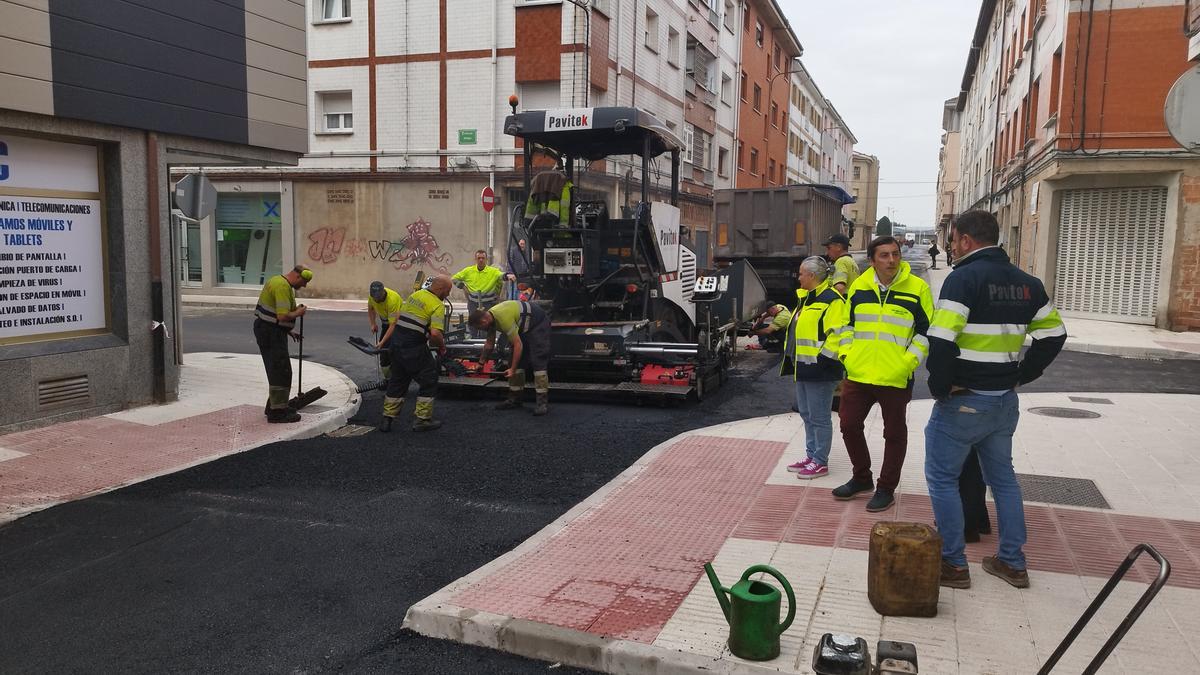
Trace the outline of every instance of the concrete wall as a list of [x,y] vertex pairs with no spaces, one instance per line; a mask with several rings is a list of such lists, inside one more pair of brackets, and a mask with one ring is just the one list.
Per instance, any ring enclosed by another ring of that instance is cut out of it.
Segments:
[[[307,289],[312,296],[336,298],[364,298],[370,282],[377,279],[397,290],[410,289],[417,271],[454,273],[472,263],[474,250],[487,247],[487,222],[479,201],[486,179],[434,178],[421,180],[293,181],[295,224],[295,260],[314,269],[314,279]],[[503,261],[506,232],[499,216],[495,236],[497,259]],[[503,213],[509,205],[500,202],[495,213]]]

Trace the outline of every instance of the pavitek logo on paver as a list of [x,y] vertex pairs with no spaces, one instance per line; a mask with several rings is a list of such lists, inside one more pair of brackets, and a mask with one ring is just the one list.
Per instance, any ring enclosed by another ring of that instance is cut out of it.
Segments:
[[571,109],[556,111],[550,111],[546,112],[545,129],[549,131],[560,131],[584,129],[592,129],[592,108],[584,109]]

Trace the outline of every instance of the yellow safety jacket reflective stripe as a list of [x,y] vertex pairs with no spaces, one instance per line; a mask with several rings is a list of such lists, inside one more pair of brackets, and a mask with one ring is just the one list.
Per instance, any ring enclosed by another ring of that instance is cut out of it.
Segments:
[[472,302],[481,303],[495,302],[503,284],[504,273],[499,268],[492,266],[485,266],[483,270],[479,270],[474,264],[458,272],[453,276],[453,280],[463,282],[469,298]]
[[[810,379],[801,376],[806,372],[814,372],[822,357],[831,360],[824,363],[833,366],[837,365],[840,342],[844,331],[844,299],[827,281],[807,293],[794,313],[785,345],[785,354],[791,355],[794,365],[794,379]],[[786,362],[780,374],[786,374]]]
[[422,339],[432,330],[444,331],[445,323],[445,307],[440,299],[428,290],[422,289],[413,293],[401,306],[396,321],[396,328],[402,330],[411,337],[414,334],[420,335]]
[[294,320],[280,321],[278,315],[292,312],[296,309],[295,290],[283,275],[275,275],[266,282],[261,290],[255,310],[255,316],[259,319],[289,329],[294,327]]
[[875,271],[871,268],[858,277],[848,290],[844,311],[846,329],[842,334],[840,356],[846,368],[847,378],[856,382],[901,388],[906,387],[913,373],[928,354],[929,343],[926,334],[934,311],[929,285],[912,274],[908,263],[902,262],[896,276],[886,291],[880,291]]

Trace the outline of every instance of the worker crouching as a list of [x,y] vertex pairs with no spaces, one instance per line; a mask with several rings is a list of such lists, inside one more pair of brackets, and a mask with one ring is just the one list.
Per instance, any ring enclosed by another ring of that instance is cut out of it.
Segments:
[[412,427],[413,431],[430,431],[441,427],[441,422],[433,418],[433,405],[437,390],[438,376],[437,363],[429,349],[444,350],[445,310],[443,301],[448,295],[452,286],[448,277],[437,277],[430,284],[428,289],[417,290],[401,305],[400,310],[376,346],[389,345],[391,357],[391,370],[383,406],[383,415],[379,431],[390,432],[394,418],[400,413],[410,383],[415,380],[419,386]]
[[520,408],[525,385],[526,371],[532,371],[536,395],[536,403],[533,415],[545,415],[548,411],[550,340],[550,319],[539,305],[525,301],[509,300],[497,304],[489,309],[472,311],[468,321],[472,327],[486,332],[486,341],[480,356],[481,369],[494,349],[497,329],[505,334],[512,346],[510,366],[505,372],[509,385],[509,391],[506,399],[495,407],[500,410]]

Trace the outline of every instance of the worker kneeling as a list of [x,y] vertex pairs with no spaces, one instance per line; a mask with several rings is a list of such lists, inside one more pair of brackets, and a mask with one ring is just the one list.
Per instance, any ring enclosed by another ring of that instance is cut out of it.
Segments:
[[412,427],[413,431],[430,431],[441,427],[441,422],[433,419],[433,404],[438,382],[438,368],[430,349],[444,350],[445,309],[442,301],[448,296],[452,286],[449,278],[440,275],[431,282],[428,289],[417,290],[403,302],[398,313],[377,345],[380,349],[389,344],[391,359],[391,370],[383,406],[383,415],[379,431],[390,432],[394,418],[400,413],[410,383],[415,380],[419,387]]
[[538,304],[522,301],[510,300],[501,302],[486,310],[476,310],[469,316],[469,324],[474,328],[486,331],[486,341],[480,356],[481,369],[494,349],[497,328],[505,334],[512,346],[511,365],[505,372],[509,385],[508,398],[495,407],[500,410],[520,408],[525,384],[526,370],[532,370],[536,395],[535,415],[545,415],[548,411],[550,340],[550,319]]

